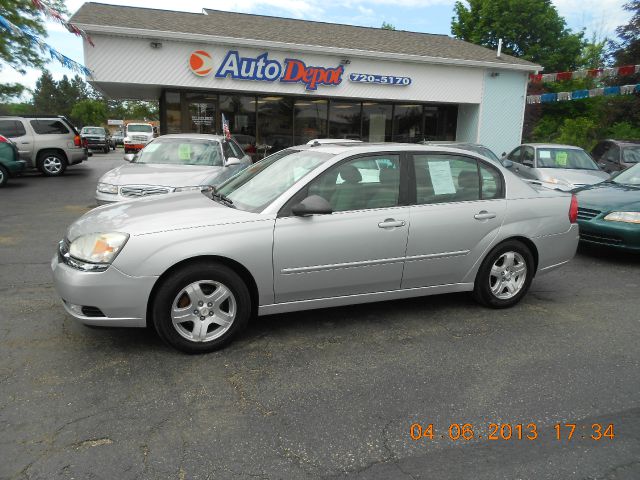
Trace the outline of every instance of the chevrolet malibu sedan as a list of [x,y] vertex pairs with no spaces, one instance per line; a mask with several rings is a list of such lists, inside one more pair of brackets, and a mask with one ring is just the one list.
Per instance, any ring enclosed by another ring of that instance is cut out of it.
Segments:
[[536,183],[549,188],[567,191],[586,185],[596,184],[609,178],[609,174],[601,170],[588,153],[579,147],[556,144],[525,144],[516,148],[503,160],[503,164],[526,181]]
[[183,134],[181,135],[166,135],[153,140],[136,155],[130,154],[125,155],[125,160],[129,162],[106,173],[100,178],[96,190],[96,200],[99,205],[130,199],[193,190],[202,190],[221,183],[251,164],[251,160],[233,139],[228,140],[221,136],[198,134]]
[[605,246],[630,251],[640,252],[640,163],[615,175],[609,180],[599,184],[575,190],[580,203],[578,211],[578,221],[580,228],[580,240],[585,243]]
[[356,143],[299,147],[283,150],[244,170],[213,191],[180,193],[98,207],[71,224],[52,261],[55,286],[68,313],[87,325],[139,327],[152,324],[165,342],[182,351],[196,353],[218,349],[237,336],[252,315],[264,315],[469,290],[480,303],[493,308],[508,308],[523,299],[534,277],[567,263],[574,256],[578,241],[577,200],[572,194],[528,185],[503,167],[470,152],[451,148],[414,145]]

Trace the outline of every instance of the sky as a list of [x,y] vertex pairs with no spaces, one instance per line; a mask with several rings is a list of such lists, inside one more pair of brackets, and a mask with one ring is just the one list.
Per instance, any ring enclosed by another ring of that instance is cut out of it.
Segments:
[[[175,0],[106,0],[102,3],[156,8],[161,9],[200,12],[205,8],[348,24],[373,27],[380,27],[383,21],[394,25],[397,30],[402,30],[451,35],[450,26],[455,0],[321,0],[214,0],[182,0],[177,7]],[[600,37],[615,37],[614,28],[628,22],[630,15],[622,7],[626,0],[552,0],[555,6],[573,31],[585,29],[589,38],[594,33]],[[83,64],[82,40],[63,29],[60,24],[49,22],[47,28],[49,35],[46,42],[61,53]],[[4,83],[19,82],[31,89],[42,72],[31,68],[24,76],[7,65],[3,65],[0,71],[0,80]],[[73,76],[73,72],[52,61],[47,67],[57,80],[64,75]],[[70,15],[83,5],[83,0],[67,0],[66,4]]]

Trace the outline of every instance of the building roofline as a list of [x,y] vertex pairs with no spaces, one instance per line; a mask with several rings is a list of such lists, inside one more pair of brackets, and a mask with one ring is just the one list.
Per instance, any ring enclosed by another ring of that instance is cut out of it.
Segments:
[[410,62],[501,69],[528,72],[543,70],[541,66],[533,64],[520,64],[479,60],[472,60],[399,53],[333,47],[251,39],[247,38],[210,35],[158,30],[76,23],[78,27],[89,33],[108,34],[120,36],[140,37],[155,39],[168,39],[180,41],[199,41],[205,43],[219,44],[235,46],[256,47],[256,42],[259,42],[261,48],[271,48],[275,50],[290,50],[301,51],[310,53],[343,55],[366,58],[374,58],[386,60],[397,60]]

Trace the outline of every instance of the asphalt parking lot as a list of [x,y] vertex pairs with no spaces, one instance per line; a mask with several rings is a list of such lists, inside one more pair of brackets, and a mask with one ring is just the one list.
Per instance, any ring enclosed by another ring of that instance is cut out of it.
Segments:
[[[94,206],[93,195],[98,176],[121,163],[122,149],[106,155],[97,153],[86,163],[69,169],[63,178],[45,178],[35,174],[12,180],[0,195],[0,478],[151,479],[302,479],[311,478],[406,479],[640,479],[640,256],[583,248],[568,267],[538,278],[524,301],[512,309],[498,312],[477,306],[466,293],[265,317],[253,321],[242,337],[223,351],[203,356],[187,356],[164,346],[151,329],[88,329],[66,315],[51,284],[50,260],[69,223]],[[510,439],[488,440],[491,423],[512,425],[515,433]],[[450,424],[472,424],[475,438],[451,440]],[[433,438],[411,439],[411,424],[434,425]],[[615,438],[591,439],[595,425],[614,425]],[[536,423],[537,439],[526,439],[530,423]],[[523,440],[515,435],[516,424],[524,425]],[[565,424],[577,424],[571,441]],[[556,440],[556,423],[562,423],[561,440]]]

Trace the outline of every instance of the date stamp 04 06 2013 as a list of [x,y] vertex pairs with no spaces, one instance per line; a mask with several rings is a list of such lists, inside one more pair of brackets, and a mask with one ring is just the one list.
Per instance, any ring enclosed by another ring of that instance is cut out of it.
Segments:
[[[538,424],[532,422],[527,424],[521,423],[514,424],[506,423],[489,423],[486,428],[478,427],[469,423],[462,424],[458,423],[451,423],[447,430],[440,433],[436,432],[433,424],[412,423],[408,431],[412,440],[417,441],[422,439],[431,440],[438,437],[455,441],[488,440],[492,441],[523,440],[533,441],[539,438]],[[558,423],[553,426],[553,438],[559,441],[577,439],[590,439],[595,441],[606,440],[611,440],[615,439],[614,424],[605,424],[595,423],[584,425],[572,423]]]

